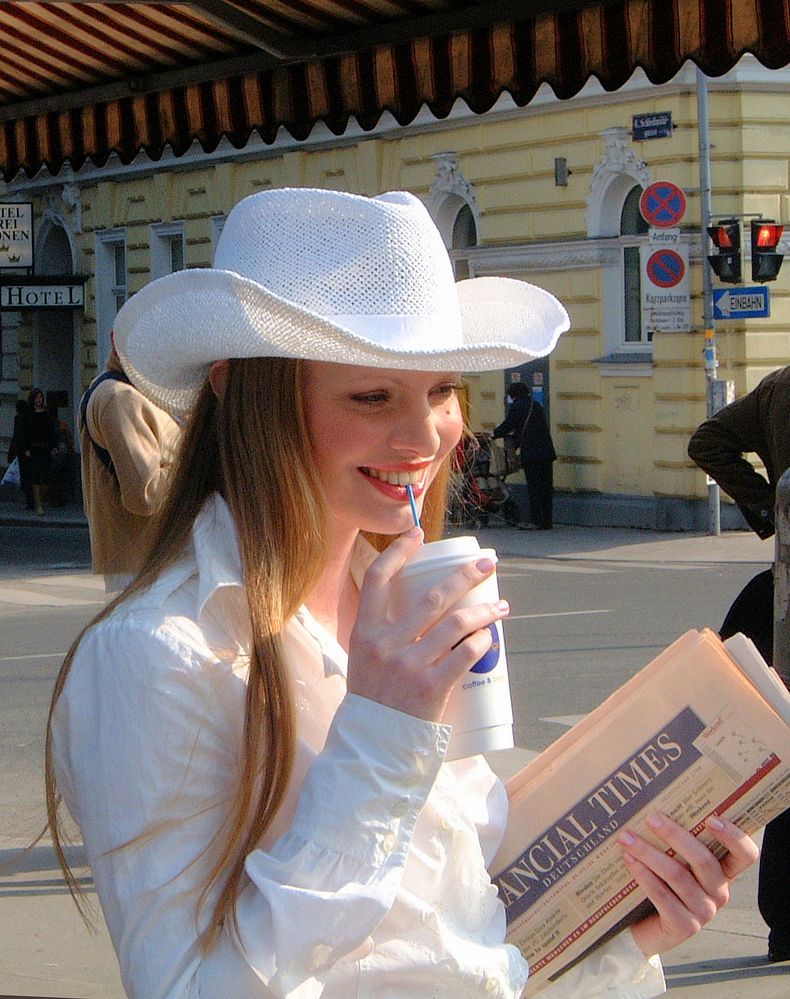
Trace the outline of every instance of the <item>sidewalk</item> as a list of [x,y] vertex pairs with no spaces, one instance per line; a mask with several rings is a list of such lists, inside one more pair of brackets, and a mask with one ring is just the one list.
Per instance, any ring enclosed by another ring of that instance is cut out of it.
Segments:
[[37,515],[33,510],[26,510],[21,501],[14,499],[10,500],[3,497],[0,501],[0,526],[23,526],[74,527],[87,529],[87,521],[81,504],[73,503],[58,507],[45,506],[43,515]]
[[[0,999],[7,996],[64,997],[71,999],[119,999],[123,998],[115,958],[102,922],[96,936],[86,931],[60,879],[50,845],[43,842],[25,854],[22,840],[0,836],[0,940]],[[757,873],[756,867],[736,882],[731,903],[707,930],[665,957],[665,968],[672,998],[686,999],[786,999],[790,994],[790,964],[770,965],[765,957],[767,931],[756,909]],[[496,547],[500,558],[618,561],[637,565],[659,563],[771,563],[774,553],[773,540],[761,541],[750,532],[729,532],[719,535],[664,533],[626,529],[561,526],[548,532],[493,528],[474,531],[482,546]],[[75,527],[86,527],[84,512],[77,506],[49,509],[40,518],[15,504],[0,501],[0,524]],[[492,766],[504,776],[518,767],[522,750],[492,755]],[[77,875],[89,877],[83,868]]]
[[[483,547],[495,547],[501,557],[523,557],[564,559],[610,560],[641,563],[664,562],[685,562],[692,563],[721,562],[771,563],[774,557],[774,539],[760,540],[750,531],[732,531],[713,536],[708,534],[684,532],[662,532],[627,528],[557,525],[553,531],[522,531],[506,527],[495,527],[473,530],[452,529],[453,534],[474,533]],[[0,526],[34,526],[87,528],[87,521],[81,504],[74,503],[61,507],[45,507],[43,516],[24,509],[20,502],[0,496]]]

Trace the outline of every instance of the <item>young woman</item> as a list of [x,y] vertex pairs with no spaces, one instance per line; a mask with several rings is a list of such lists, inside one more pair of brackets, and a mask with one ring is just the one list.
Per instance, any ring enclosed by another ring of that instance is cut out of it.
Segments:
[[35,387],[29,394],[28,399],[30,414],[26,427],[27,437],[23,445],[23,453],[27,466],[27,474],[31,487],[35,510],[38,515],[43,514],[43,501],[50,482],[52,469],[52,460],[57,451],[58,442],[55,419],[46,407],[44,392]]
[[[504,790],[481,757],[443,763],[449,732],[441,717],[451,687],[490,647],[489,624],[508,615],[504,601],[457,610],[458,599],[494,570],[485,559],[453,573],[425,599],[394,616],[389,600],[393,579],[424,538],[412,523],[405,485],[412,484],[428,540],[441,535],[449,459],[463,430],[456,389],[460,371],[503,368],[551,350],[568,319],[554,298],[522,282],[484,278],[455,285],[441,239],[420,202],[405,193],[367,199],[328,191],[268,191],[237,204],[224,226],[214,269],[173,274],[139,291],[118,314],[114,340],[127,373],[155,404],[188,418],[176,473],[150,559],[139,576],[78,638],[56,684],[48,742],[49,811],[55,844],[60,844],[59,794],[79,827],[128,993],[137,999],[292,997],[411,999],[432,996],[519,996],[529,973],[518,951],[504,943],[504,912],[486,871],[508,820]],[[723,862],[665,818],[656,833],[678,852],[674,860],[625,831],[626,860],[658,911],[545,990],[547,997],[649,997],[664,990],[656,953],[690,936],[726,901],[729,880],[756,857],[754,843],[727,822],[715,834],[730,853]]]

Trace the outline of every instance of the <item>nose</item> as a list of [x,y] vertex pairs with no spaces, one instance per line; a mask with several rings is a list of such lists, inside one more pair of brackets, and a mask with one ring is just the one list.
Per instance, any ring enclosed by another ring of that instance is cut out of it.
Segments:
[[432,457],[440,449],[441,439],[437,424],[437,415],[429,404],[416,404],[405,408],[391,434],[389,442],[392,448],[407,455],[422,458]]

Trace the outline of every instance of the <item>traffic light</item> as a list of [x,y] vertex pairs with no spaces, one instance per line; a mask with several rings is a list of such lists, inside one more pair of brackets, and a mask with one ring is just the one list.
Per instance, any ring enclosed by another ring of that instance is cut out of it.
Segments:
[[752,279],[759,282],[775,280],[783,262],[783,254],[775,251],[783,232],[783,226],[771,220],[752,220],[751,225],[751,265]]
[[742,274],[741,265],[741,247],[740,224],[736,219],[725,219],[707,228],[709,234],[719,253],[707,256],[712,268],[721,281],[726,283],[737,284],[741,281]]

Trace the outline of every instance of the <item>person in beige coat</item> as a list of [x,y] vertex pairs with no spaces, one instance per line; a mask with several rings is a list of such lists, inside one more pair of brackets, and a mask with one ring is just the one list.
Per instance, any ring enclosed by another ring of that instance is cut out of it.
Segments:
[[104,372],[91,383],[82,400],[80,421],[81,467],[84,506],[89,525],[93,573],[104,574],[107,591],[119,590],[130,581],[143,564],[153,533],[154,516],[162,505],[180,432],[179,426],[169,415],[146,399],[127,379],[118,356],[113,347]]

